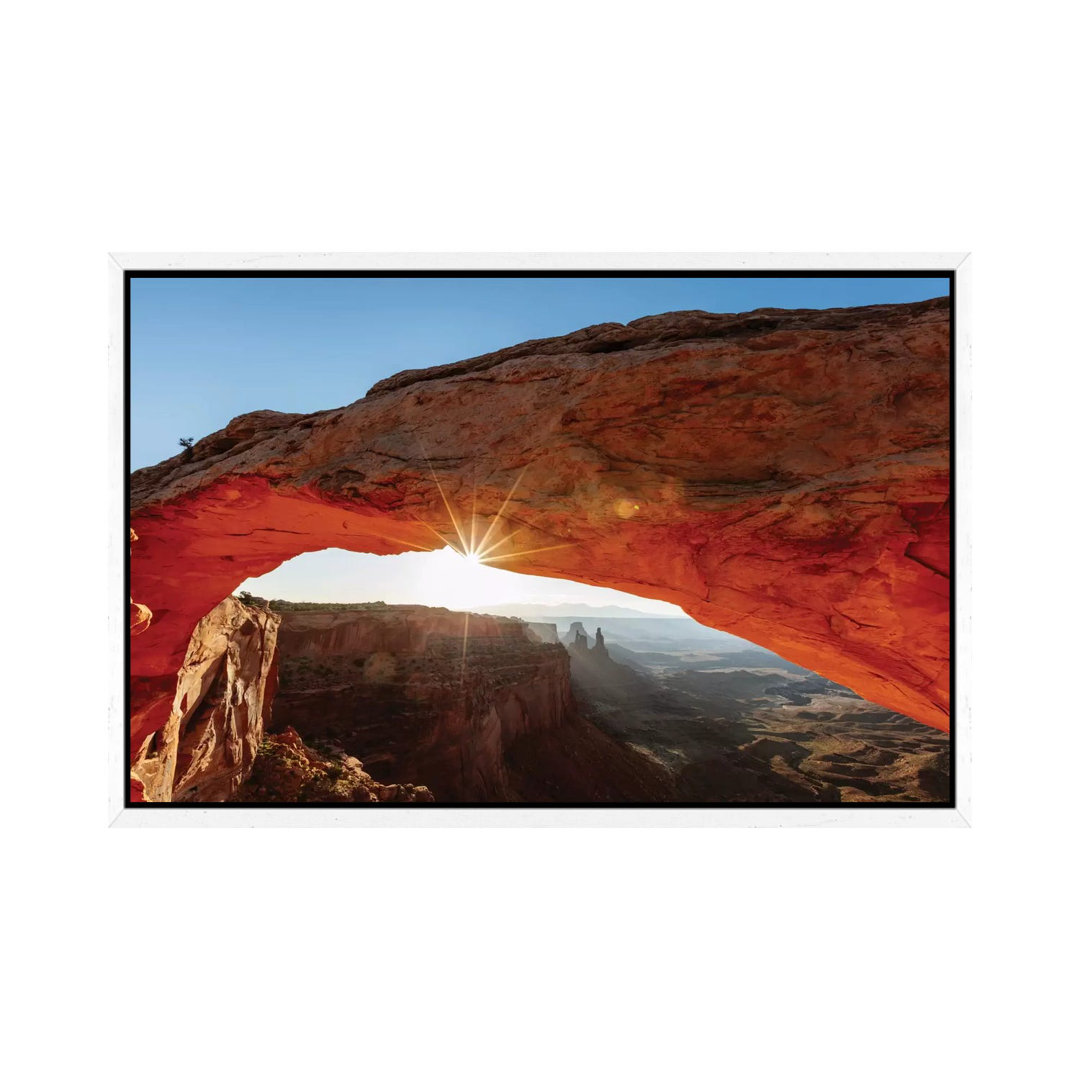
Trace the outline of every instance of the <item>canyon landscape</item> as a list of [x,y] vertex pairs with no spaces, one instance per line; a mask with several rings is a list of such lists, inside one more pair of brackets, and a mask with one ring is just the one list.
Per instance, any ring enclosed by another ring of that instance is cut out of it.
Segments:
[[[951,800],[950,689],[950,304],[941,299],[821,310],[763,308],[736,315],[689,310],[600,325],[459,361],[387,375],[352,405],[309,413],[251,411],[130,477],[129,799],[132,805],[381,805],[419,813],[428,805],[949,805]],[[355,602],[331,582],[319,599],[271,593],[278,567],[328,548],[380,557],[381,566],[453,552],[465,573],[497,575],[509,602],[407,603],[369,583],[370,600]],[[538,578],[603,591],[610,604],[521,602],[507,584]]]
[[161,740],[151,744],[133,767],[152,794],[177,802],[283,803],[426,802],[455,803],[738,803],[943,802],[949,795],[949,743],[946,734],[859,699],[853,693],[762,649],[686,620],[622,618],[588,635],[581,620],[542,622],[413,606],[302,604],[246,596],[226,600],[199,626],[181,674],[178,704]]

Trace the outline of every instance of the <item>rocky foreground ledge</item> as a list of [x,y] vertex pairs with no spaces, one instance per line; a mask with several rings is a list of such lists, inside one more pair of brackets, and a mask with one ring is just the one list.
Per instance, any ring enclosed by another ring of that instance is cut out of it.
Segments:
[[384,554],[442,546],[471,516],[499,547],[503,569],[581,581],[672,602],[702,623],[736,633],[902,714],[944,730],[949,718],[950,365],[948,300],[821,311],[762,310],[741,315],[681,312],[587,329],[442,367],[406,372],[382,382],[354,404],[306,416],[266,412],[244,415],[167,462],[132,474],[131,592],[140,633],[132,638],[132,753],[167,723],[177,677],[195,624],[242,583],[300,553],[330,546]]

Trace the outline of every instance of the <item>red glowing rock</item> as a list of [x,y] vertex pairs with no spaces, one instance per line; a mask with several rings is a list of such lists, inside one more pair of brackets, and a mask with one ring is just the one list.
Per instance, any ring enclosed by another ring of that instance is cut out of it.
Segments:
[[351,405],[306,416],[265,411],[241,416],[185,453],[132,475],[131,597],[148,612],[131,644],[133,755],[167,721],[179,671],[195,624],[240,584],[303,552],[330,547],[383,554],[438,547],[474,509],[502,568],[605,586],[677,604],[697,621],[744,636],[887,707],[942,729],[949,723],[950,418],[949,305],[945,299],[920,303],[825,311],[762,310],[737,316],[684,312],[589,328],[460,363],[393,376]]

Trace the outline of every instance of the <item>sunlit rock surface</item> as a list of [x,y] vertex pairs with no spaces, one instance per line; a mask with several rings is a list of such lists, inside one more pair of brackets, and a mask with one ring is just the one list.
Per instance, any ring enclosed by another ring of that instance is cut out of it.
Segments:
[[249,607],[229,596],[196,624],[182,665],[173,680],[175,690],[169,714],[163,727],[146,738],[132,762],[132,796],[139,801],[221,802],[234,793],[251,772],[275,688],[274,666],[279,616],[265,609]]
[[605,586],[677,604],[696,620],[752,640],[899,713],[945,729],[949,718],[949,305],[944,299],[913,304],[824,311],[761,310],[737,316],[682,312],[594,327],[452,365],[405,373],[383,381],[354,404],[306,416],[263,411],[239,417],[183,454],[132,476],[131,598],[150,612],[150,622],[131,641],[133,754],[168,720],[175,679],[195,623],[246,579],[266,573],[293,555],[330,546],[384,554],[442,546],[475,513],[503,568]]

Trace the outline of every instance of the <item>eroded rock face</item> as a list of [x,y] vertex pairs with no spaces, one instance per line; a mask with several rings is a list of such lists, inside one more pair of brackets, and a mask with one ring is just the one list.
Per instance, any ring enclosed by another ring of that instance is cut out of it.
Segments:
[[945,299],[915,304],[826,311],[763,310],[739,316],[683,312],[594,327],[452,365],[394,376],[351,405],[307,416],[262,412],[241,416],[185,453],[132,476],[132,598],[150,612],[150,622],[131,642],[133,753],[168,720],[172,687],[195,623],[241,583],[300,553],[330,546],[384,554],[441,546],[474,508],[483,534],[491,524],[502,568],[606,586],[677,604],[698,621],[743,636],[905,715],[945,729],[949,713],[949,309]]
[[274,704],[273,728],[294,727],[307,743],[336,746],[359,759],[379,782],[425,785],[439,802],[504,802],[518,800],[507,762],[508,752],[521,737],[554,734],[577,720],[577,708],[571,692],[569,656],[560,645],[537,642],[523,621],[405,605],[344,612],[283,612],[279,640],[280,681]]
[[339,752],[324,753],[305,745],[300,735],[289,726],[280,733],[271,735],[263,741],[249,778],[232,796],[229,801],[245,803],[279,803],[283,804],[338,803],[378,804],[387,803],[429,803],[435,801],[427,787],[402,784],[381,785],[364,771],[362,762],[352,756]]
[[196,624],[182,665],[174,678],[175,692],[166,725],[146,738],[132,762],[133,795],[138,801],[224,802],[247,778],[251,772],[275,688],[274,669],[279,616],[265,609],[248,607],[229,596]]

